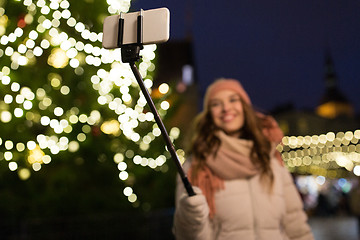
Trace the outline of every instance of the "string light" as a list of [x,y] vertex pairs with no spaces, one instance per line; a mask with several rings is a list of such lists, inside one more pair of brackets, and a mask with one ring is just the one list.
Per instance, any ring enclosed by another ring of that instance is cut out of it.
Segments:
[[324,175],[329,174],[333,177],[335,177],[337,173],[331,170],[343,168],[350,172],[357,174],[358,168],[360,165],[360,145],[359,141],[360,137],[360,129],[353,132],[351,131],[334,133],[330,132],[325,134],[309,136],[285,136],[282,140],[282,144],[277,146],[277,149],[281,152],[283,159],[290,170],[297,170],[303,173],[318,175]]

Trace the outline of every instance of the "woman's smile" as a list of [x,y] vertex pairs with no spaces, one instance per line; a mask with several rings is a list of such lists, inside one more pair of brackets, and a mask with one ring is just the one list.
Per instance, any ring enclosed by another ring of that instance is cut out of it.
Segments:
[[230,135],[238,135],[242,128],[244,124],[244,117],[243,108],[240,96],[235,92],[231,90],[222,90],[215,94],[210,100],[210,110],[214,124],[225,132]]

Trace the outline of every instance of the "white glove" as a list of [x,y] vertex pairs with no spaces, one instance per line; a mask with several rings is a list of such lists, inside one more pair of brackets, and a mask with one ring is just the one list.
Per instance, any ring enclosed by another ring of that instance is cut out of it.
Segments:
[[197,194],[189,197],[188,195],[184,193],[180,198],[179,203],[179,209],[183,219],[183,221],[189,222],[187,223],[191,224],[198,225],[204,222],[204,220],[208,218],[209,214],[209,209],[205,196],[203,195],[201,190],[197,187],[193,187],[194,191]]

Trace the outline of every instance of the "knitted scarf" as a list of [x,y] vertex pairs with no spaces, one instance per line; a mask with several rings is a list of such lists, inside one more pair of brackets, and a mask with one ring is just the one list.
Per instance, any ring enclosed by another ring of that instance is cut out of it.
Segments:
[[[227,135],[224,132],[220,131],[215,134],[220,138],[221,143],[217,152],[216,155],[212,154],[207,157],[205,164],[202,168],[198,170],[197,174],[195,179],[190,178],[192,184],[199,187],[206,198],[210,209],[210,218],[214,217],[215,211],[214,195],[216,191],[224,188],[224,180],[240,179],[249,178],[257,174],[258,171],[250,159],[250,154],[253,143],[253,141],[235,138]],[[187,175],[192,176],[192,169],[197,162],[194,159]]]

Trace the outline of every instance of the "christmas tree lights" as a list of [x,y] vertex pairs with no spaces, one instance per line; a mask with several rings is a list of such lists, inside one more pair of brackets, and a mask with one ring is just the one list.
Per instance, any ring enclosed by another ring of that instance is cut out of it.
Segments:
[[[138,198],[133,189],[133,169],[138,165],[161,171],[167,171],[166,161],[169,156],[160,137],[160,130],[155,123],[153,114],[146,109],[146,101],[139,89],[135,78],[128,65],[121,62],[120,49],[106,50],[101,47],[102,33],[102,21],[107,15],[130,11],[130,0],[94,1],[92,5],[82,1],[70,2],[66,0],[32,0],[16,1],[0,1],[0,93],[0,171],[16,171],[20,179],[27,180],[37,171],[46,171],[45,165],[68,159],[86,158],[81,154],[87,150],[98,153],[98,160],[104,156],[111,157],[115,167],[119,169],[119,179],[124,182],[123,194],[133,203],[137,203]],[[146,45],[141,52],[142,60],[138,67],[144,80],[145,86],[151,91],[156,45]],[[161,116],[165,117],[170,104],[165,98],[170,92],[169,86],[164,83],[159,87],[160,97],[154,100]],[[170,136],[173,141],[179,137],[179,129],[173,127],[170,131]],[[183,160],[184,154],[182,150],[178,150],[179,157]]]

